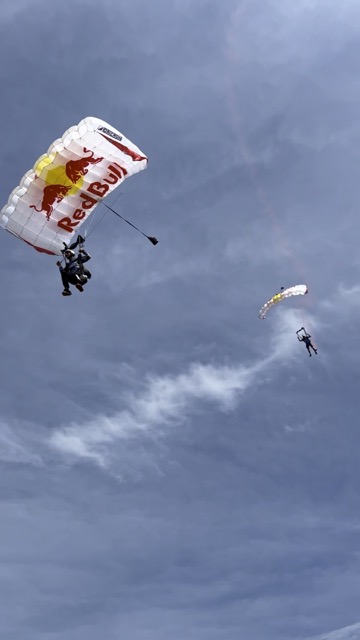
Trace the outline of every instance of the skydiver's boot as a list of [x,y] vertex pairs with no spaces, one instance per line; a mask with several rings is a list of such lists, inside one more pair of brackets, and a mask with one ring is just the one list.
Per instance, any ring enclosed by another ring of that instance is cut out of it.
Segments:
[[84,290],[83,286],[80,284],[76,284],[75,287],[76,287],[78,291],[83,292]]
[[68,296],[72,295],[72,292],[68,289],[64,289],[62,293],[63,296]]

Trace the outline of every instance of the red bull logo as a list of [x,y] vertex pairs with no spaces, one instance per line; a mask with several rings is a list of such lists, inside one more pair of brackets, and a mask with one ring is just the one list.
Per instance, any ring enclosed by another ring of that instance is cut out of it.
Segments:
[[94,152],[89,150],[84,147],[83,150],[84,153],[88,153],[91,155],[79,159],[73,160],[68,161],[65,166],[65,171],[66,175],[72,183],[76,184],[80,178],[86,175],[88,171],[87,167],[91,164],[96,164],[104,160],[104,157],[94,158]]
[[[128,171],[115,161],[102,169],[103,178],[92,182],[84,189],[84,178],[88,173],[90,166],[99,164],[104,161],[104,157],[96,157],[93,151],[83,147],[84,157],[72,159],[63,164],[57,164],[61,158],[58,154],[43,157],[35,169],[38,178],[46,183],[42,190],[41,200],[36,204],[28,205],[38,212],[44,212],[48,222],[57,204],[65,198],[77,195],[71,214],[64,217],[57,221],[57,226],[71,234],[74,229],[90,212],[106,194],[127,176]],[[135,162],[147,160],[146,156],[142,156],[118,141],[113,140],[107,136],[100,134]],[[71,198],[68,203],[74,203]]]
[[88,172],[88,165],[97,164],[105,159],[102,157],[94,157],[94,152],[84,147],[82,152],[89,154],[81,158],[73,160],[69,160],[65,165],[54,166],[50,158],[50,165],[43,167],[41,173],[45,171],[45,180],[48,184],[44,187],[40,206],[31,205],[29,206],[39,212],[44,212],[48,221],[50,220],[55,205],[62,201],[67,196],[76,193],[81,187],[83,183],[83,178]]
[[71,216],[67,216],[62,218],[57,222],[57,226],[66,231],[72,233],[77,225],[87,216],[92,208],[97,205],[100,200],[108,193],[111,187],[113,187],[124,179],[128,173],[126,169],[115,162],[114,162],[107,167],[107,174],[102,181],[95,181],[89,184],[88,188],[80,193],[80,206],[75,209]]
[[40,209],[34,205],[30,205],[30,208],[32,208],[39,212],[45,212],[47,221],[49,221],[54,208],[53,205],[62,201],[72,187],[59,184],[51,184],[44,187],[42,200]]

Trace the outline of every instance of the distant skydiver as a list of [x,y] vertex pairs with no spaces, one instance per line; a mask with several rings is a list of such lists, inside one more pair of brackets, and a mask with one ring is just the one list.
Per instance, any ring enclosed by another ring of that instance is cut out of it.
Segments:
[[[314,348],[310,339],[311,335],[307,333],[304,327],[303,327],[296,332],[298,340],[304,342],[309,354],[309,358],[311,356],[310,347],[317,355],[317,349]],[[300,338],[298,334],[302,331],[303,331],[303,333]]]
[[73,250],[77,245],[83,242],[83,240],[80,236],[77,242],[64,249],[63,253],[65,260],[65,266],[59,261],[56,263],[59,268],[64,289],[63,288],[62,296],[68,296],[72,295],[69,284],[74,285],[80,292],[84,291],[84,286],[91,277],[90,271],[84,267],[84,263],[91,259],[91,257],[81,245],[78,251],[78,255],[77,256]]

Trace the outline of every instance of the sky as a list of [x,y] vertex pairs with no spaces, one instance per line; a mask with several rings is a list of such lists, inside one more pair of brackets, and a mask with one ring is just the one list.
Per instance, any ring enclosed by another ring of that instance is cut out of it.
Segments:
[[[87,239],[92,277],[84,292],[64,298],[55,258],[38,254],[14,236],[1,230],[0,435],[0,563],[1,637],[8,640],[360,640],[360,481],[359,380],[360,264],[358,241],[360,136],[359,109],[360,3],[356,0],[145,0],[62,0],[14,0],[3,5],[0,20],[1,127],[0,192],[2,207],[22,176],[57,137],[88,115],[104,119],[129,137],[149,158],[148,169],[127,180],[110,198],[119,213],[160,241],[156,248],[108,211]],[[284,285],[307,284],[308,296],[289,300],[271,310],[264,322],[257,317],[261,305]],[[319,352],[310,359],[294,332],[305,325]]]

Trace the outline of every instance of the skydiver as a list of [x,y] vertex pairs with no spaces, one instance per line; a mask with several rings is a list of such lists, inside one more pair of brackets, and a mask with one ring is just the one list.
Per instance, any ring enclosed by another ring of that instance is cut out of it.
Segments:
[[304,328],[301,329],[304,331],[304,336],[303,334],[300,338],[297,331],[297,337],[299,341],[303,341],[305,344],[309,354],[309,357],[311,357],[310,347],[311,348],[312,348],[316,355],[317,353],[317,351],[312,344],[311,339],[310,341],[311,335],[306,332]]
[[71,248],[66,248],[63,253],[65,260],[65,266],[63,267],[60,260],[56,263],[59,268],[64,289],[62,293],[63,296],[68,296],[72,295],[69,284],[74,285],[80,292],[84,291],[84,286],[91,277],[90,271],[84,267],[84,263],[91,259],[91,257],[82,246],[78,251],[78,256]]

